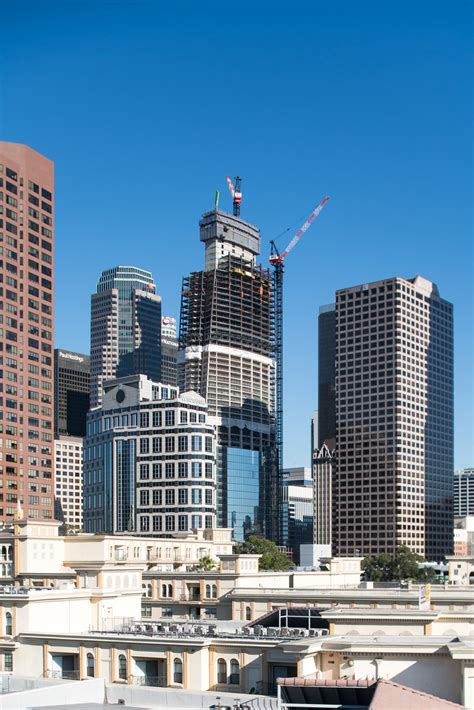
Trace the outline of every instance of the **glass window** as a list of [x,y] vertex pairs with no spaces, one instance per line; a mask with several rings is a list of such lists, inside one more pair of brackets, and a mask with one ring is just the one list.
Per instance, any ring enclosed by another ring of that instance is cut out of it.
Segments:
[[237,659],[232,659],[230,662],[230,684],[235,685],[240,685],[240,668],[239,663]]
[[88,653],[87,656],[86,673],[88,677],[94,677],[95,673],[95,668],[94,657],[92,653]]
[[227,664],[224,658],[219,658],[217,662],[217,683],[222,685],[227,683]]
[[118,658],[118,671],[119,679],[123,680],[127,680],[127,662],[126,657],[124,654],[120,654]]
[[182,684],[183,680],[183,664],[181,660],[176,658],[174,660],[174,666],[173,679],[174,683]]
[[192,435],[191,440],[191,447],[192,451],[201,451],[202,449],[202,441],[201,436]]

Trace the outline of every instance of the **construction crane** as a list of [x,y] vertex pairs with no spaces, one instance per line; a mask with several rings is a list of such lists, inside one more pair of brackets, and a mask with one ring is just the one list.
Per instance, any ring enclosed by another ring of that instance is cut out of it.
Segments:
[[226,179],[231,195],[233,199],[233,215],[239,217],[240,215],[240,207],[242,199],[241,186],[241,178],[237,176],[235,179],[235,187],[230,177],[227,176]]
[[302,226],[289,243],[285,250],[280,254],[274,241],[270,242],[271,246],[270,263],[274,268],[274,302],[275,324],[276,364],[276,435],[279,475],[281,480],[283,465],[283,285],[284,263],[285,259],[314,221],[330,198],[326,196],[311,213]]

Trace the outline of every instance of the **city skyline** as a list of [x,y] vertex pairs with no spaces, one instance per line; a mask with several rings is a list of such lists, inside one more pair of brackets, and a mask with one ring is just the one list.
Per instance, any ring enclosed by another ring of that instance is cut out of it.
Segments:
[[[198,26],[181,55],[173,51],[181,26],[172,8],[155,10],[146,2],[130,19],[119,2],[111,22],[110,36],[103,33],[102,18],[91,9],[76,9],[74,24],[65,6],[50,4],[40,12],[30,2],[26,24],[14,6],[5,13],[17,41],[11,48],[1,96],[5,99],[0,126],[5,140],[26,143],[55,161],[57,176],[56,347],[88,352],[89,314],[88,299],[100,272],[117,264],[132,264],[153,272],[165,312],[178,317],[181,278],[199,263],[199,246],[193,237],[201,214],[213,206],[215,188],[221,189],[221,208],[229,212],[232,205],[225,186],[225,173],[243,175],[242,218],[262,226],[263,264],[268,256],[268,242],[291,224],[294,232],[323,194],[331,194],[331,203],[288,262],[285,293],[285,420],[286,466],[309,464],[309,422],[317,401],[316,338],[318,307],[334,300],[335,291],[355,283],[419,274],[435,282],[455,308],[455,467],[472,467],[472,307],[469,253],[469,113],[465,56],[469,45],[464,3],[458,3],[459,12],[446,15],[440,3],[427,12],[420,1],[406,9],[389,3],[375,11],[369,2],[353,8],[339,3],[334,7],[300,5],[289,26],[281,8],[272,13],[270,37],[260,37],[268,18],[256,7],[236,18],[231,8],[222,8],[215,19],[211,3],[189,13],[184,22]],[[52,100],[61,95],[59,115],[38,114],[33,123],[26,102]],[[140,209],[122,199],[125,174],[141,181]],[[234,66],[227,50],[246,22],[246,48]],[[50,83],[35,86],[28,71],[33,57],[39,72],[51,77]],[[85,28],[89,51],[78,62],[74,50]],[[211,86],[233,86],[233,100],[222,90],[218,100],[205,91]],[[299,36],[310,21],[314,35],[300,47]],[[200,117],[202,95],[210,102],[206,122]],[[224,21],[228,32],[224,42],[214,30]],[[211,51],[204,47],[203,33],[217,40]],[[278,52],[282,54],[275,73],[266,71]],[[125,26],[129,51],[121,52]],[[144,89],[152,80],[153,98]],[[125,90],[121,79],[134,77]],[[92,206],[81,215],[78,204]],[[161,62],[166,70],[154,76]],[[280,247],[291,232],[277,240]],[[246,108],[254,103],[251,120]]]

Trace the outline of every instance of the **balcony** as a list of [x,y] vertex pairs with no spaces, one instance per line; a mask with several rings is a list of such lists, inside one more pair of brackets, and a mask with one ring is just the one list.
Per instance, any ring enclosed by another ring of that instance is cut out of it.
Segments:
[[152,676],[147,675],[135,676],[131,676],[131,680],[132,684],[141,686],[160,687],[167,687],[167,678],[165,674],[164,675]]

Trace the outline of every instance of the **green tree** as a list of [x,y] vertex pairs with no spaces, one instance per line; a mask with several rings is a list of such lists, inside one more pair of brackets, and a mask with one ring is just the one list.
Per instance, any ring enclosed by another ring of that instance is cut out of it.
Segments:
[[238,545],[236,551],[240,554],[260,554],[259,565],[260,570],[284,571],[289,569],[293,566],[292,563],[285,554],[279,551],[275,543],[264,538],[261,538],[255,535],[250,535],[246,541]]
[[216,567],[216,563],[210,556],[206,555],[199,559],[195,567],[196,571],[203,571],[208,572],[213,571]]
[[398,546],[394,555],[384,553],[374,556],[365,557],[361,564],[364,574],[364,578],[369,581],[379,582],[400,581],[431,582],[436,581],[436,574],[432,568],[420,569],[417,563],[425,561],[423,557],[413,552],[406,546]]

